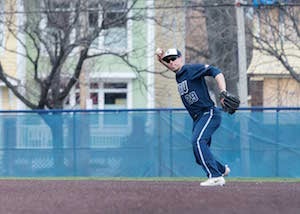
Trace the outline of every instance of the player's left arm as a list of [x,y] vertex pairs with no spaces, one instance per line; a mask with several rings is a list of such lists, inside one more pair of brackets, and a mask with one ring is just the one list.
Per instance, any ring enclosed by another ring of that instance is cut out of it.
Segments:
[[220,100],[222,107],[224,111],[229,113],[230,114],[234,114],[237,109],[238,109],[240,104],[240,100],[239,97],[232,94],[226,91],[226,84],[224,75],[221,73],[220,73],[215,76],[220,92]]
[[[220,94],[221,93],[225,91],[226,93],[226,83],[225,78],[223,74],[224,73],[220,73],[216,75],[215,78],[216,81],[219,89]],[[223,107],[224,103],[224,98],[222,97],[221,96],[220,101]]]
[[226,91],[226,83],[224,75],[221,73],[220,73],[216,75],[215,78],[216,81],[219,89],[221,91],[219,92]]

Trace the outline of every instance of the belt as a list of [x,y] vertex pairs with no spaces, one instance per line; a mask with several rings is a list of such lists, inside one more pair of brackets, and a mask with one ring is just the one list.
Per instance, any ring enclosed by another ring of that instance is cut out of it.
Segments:
[[203,113],[211,111],[209,110],[213,108],[214,107],[207,107],[205,108],[201,108],[199,112],[193,115],[192,116],[193,120],[196,121],[199,117],[203,115]]

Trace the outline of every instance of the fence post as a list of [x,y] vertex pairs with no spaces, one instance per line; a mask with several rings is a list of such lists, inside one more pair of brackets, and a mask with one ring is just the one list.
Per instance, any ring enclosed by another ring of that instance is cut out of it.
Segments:
[[276,157],[275,164],[276,164],[275,171],[275,176],[278,177],[279,175],[279,150],[278,152],[279,146],[279,113],[280,109],[278,107],[276,110],[276,146],[275,159]]
[[246,116],[247,112],[244,113],[240,119],[240,142],[241,154],[241,158],[243,166],[243,172],[242,172],[244,176],[249,176],[250,164],[250,147],[249,140],[248,125],[248,121]]
[[161,146],[162,148],[161,141],[161,121],[160,123],[161,117],[161,110],[158,110],[158,127],[157,125],[158,129],[157,127],[158,135],[158,177],[162,176],[161,175],[162,162],[161,157],[162,150]]
[[73,115],[73,123],[72,127],[73,127],[72,135],[73,141],[72,139],[73,143],[73,175],[76,176],[77,176],[77,150],[76,152],[77,148],[77,144],[76,139],[77,139],[76,134],[76,111],[74,111],[72,115]]
[[169,140],[170,138],[170,142],[169,144],[170,148],[169,152],[170,150],[170,176],[173,177],[174,175],[173,170],[174,172],[173,165],[173,124],[172,109],[169,109],[169,114],[170,120],[169,118],[170,123],[169,121],[170,125],[170,135]]

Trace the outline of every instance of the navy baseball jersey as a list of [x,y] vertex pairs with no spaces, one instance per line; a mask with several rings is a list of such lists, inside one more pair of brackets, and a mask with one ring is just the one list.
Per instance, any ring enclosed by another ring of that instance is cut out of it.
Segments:
[[214,77],[222,72],[220,70],[213,66],[201,64],[185,64],[180,70],[176,72],[176,79],[178,86],[178,90],[181,97],[183,103],[189,113],[194,120],[196,119],[198,115],[202,114],[203,112],[207,111],[215,105],[211,99],[208,90],[204,76],[210,76]]

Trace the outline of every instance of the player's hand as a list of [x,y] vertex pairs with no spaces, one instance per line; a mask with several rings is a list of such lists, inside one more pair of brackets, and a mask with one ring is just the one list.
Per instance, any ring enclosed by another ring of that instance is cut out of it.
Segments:
[[161,61],[163,57],[164,53],[164,50],[161,48],[157,48],[155,52],[155,54],[156,54],[159,61]]

